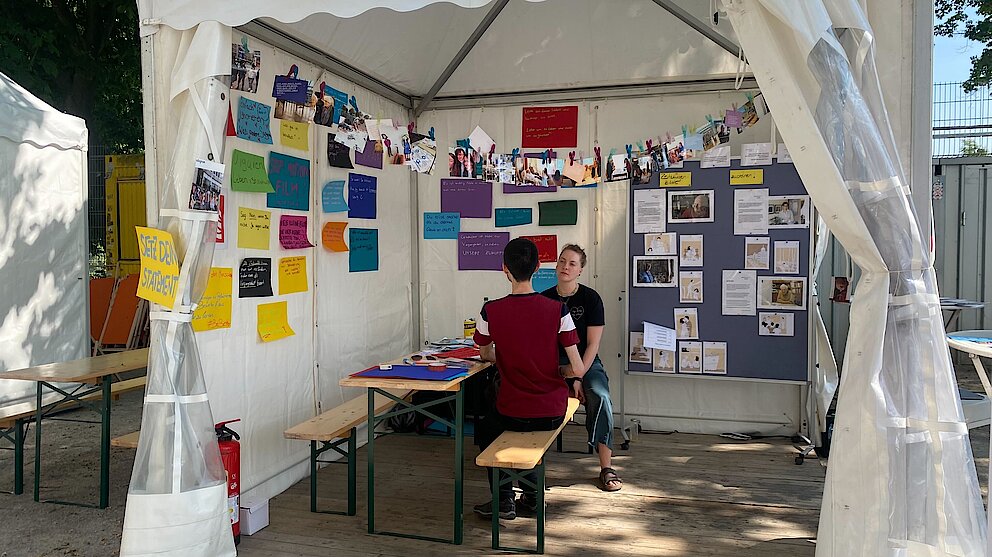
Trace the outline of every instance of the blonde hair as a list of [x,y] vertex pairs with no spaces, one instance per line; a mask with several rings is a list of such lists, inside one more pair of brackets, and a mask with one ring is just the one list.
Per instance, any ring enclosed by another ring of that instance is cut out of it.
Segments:
[[561,251],[562,255],[566,251],[572,251],[580,256],[580,263],[582,268],[586,267],[587,261],[587,257],[586,253],[579,245],[575,244],[566,244]]

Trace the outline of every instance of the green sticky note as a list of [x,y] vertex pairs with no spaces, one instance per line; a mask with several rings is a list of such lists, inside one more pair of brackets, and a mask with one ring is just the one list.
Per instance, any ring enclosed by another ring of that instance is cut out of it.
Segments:
[[577,222],[577,200],[546,201],[538,203],[539,207],[539,226],[570,225],[575,225]]
[[258,192],[273,192],[274,190],[270,182],[263,157],[240,151],[235,149],[232,154],[231,169],[230,173],[231,179],[231,189],[235,191]]

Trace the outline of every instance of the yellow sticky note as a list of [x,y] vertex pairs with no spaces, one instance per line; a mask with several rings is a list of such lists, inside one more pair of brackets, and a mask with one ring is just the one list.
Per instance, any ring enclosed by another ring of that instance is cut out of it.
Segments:
[[198,332],[231,327],[232,307],[233,268],[211,268],[207,286],[202,298],[193,314],[192,325],[193,330]]
[[730,170],[730,185],[758,185],[763,184],[763,169],[749,169],[745,170]]
[[282,145],[303,151],[309,151],[309,143],[308,134],[309,124],[305,122],[299,123],[286,120],[280,120],[280,141]]
[[279,295],[301,292],[306,292],[308,289],[306,260],[306,256],[282,257],[279,262]]
[[344,231],[348,224],[347,222],[326,222],[322,230],[322,243],[325,248],[331,251],[340,252],[350,251],[344,240]]
[[691,186],[691,172],[661,172],[659,175],[659,187],[687,187]]
[[239,208],[238,231],[238,247],[251,249],[268,250],[270,243],[270,230],[271,212],[262,210],[241,207]]
[[257,329],[260,337],[263,342],[269,342],[295,335],[295,333],[288,324],[288,313],[286,301],[261,304],[257,307]]
[[180,269],[174,240],[170,232],[144,227],[136,226],[140,256],[140,278],[136,296],[171,309],[174,305],[177,292]]

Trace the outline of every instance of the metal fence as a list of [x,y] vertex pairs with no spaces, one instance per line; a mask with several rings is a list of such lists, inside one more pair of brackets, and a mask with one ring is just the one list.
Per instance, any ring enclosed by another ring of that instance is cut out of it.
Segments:
[[88,228],[90,271],[91,276],[105,276],[106,270],[106,202],[105,193],[106,167],[105,156],[113,153],[110,147],[99,145],[88,145]]
[[[977,150],[985,149],[986,154],[992,154],[992,98],[989,86],[983,86],[970,93],[965,92],[961,83],[938,83],[934,85],[933,96],[932,132],[933,157],[940,158],[984,154]],[[967,146],[974,141],[974,145],[969,152]]]

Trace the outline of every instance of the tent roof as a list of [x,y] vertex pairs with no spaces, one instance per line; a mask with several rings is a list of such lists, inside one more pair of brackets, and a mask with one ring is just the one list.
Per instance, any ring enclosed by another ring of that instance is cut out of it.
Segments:
[[[705,23],[710,3],[690,0],[634,0],[618,4],[593,0],[512,0],[506,5],[439,91],[438,97],[481,95],[722,78],[735,75],[737,58],[658,5],[675,5]],[[141,18],[181,29],[212,19],[233,27],[255,20],[283,35],[336,58],[409,97],[424,97],[497,2],[486,0],[299,0],[284,7],[266,0],[243,0],[235,11],[224,0],[140,0]],[[719,26],[719,34],[733,36],[728,23]]]
[[87,129],[84,121],[80,118],[62,113],[36,97],[5,75],[0,72],[0,136],[17,143],[26,142],[42,147],[52,146],[62,149],[87,149]]

